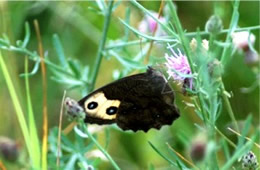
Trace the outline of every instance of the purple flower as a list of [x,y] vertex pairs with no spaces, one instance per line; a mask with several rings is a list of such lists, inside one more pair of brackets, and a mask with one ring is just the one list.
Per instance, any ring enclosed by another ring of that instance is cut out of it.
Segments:
[[182,54],[180,50],[178,48],[178,54],[176,54],[174,50],[171,48],[170,48],[172,55],[165,54],[165,57],[167,61],[166,65],[168,69],[167,74],[168,72],[169,78],[170,80],[171,76],[173,79],[183,83],[183,82],[185,79],[186,78],[190,76],[187,76],[191,74],[191,70],[186,56]]
[[[166,33],[162,30],[160,26],[152,17],[148,16],[144,16],[143,20],[139,23],[138,30],[139,28],[140,32],[148,34],[152,34],[155,30],[155,34],[159,36],[166,35]],[[166,19],[165,18],[161,16],[159,19],[162,23],[166,23]],[[158,18],[158,13],[154,12],[155,11],[150,11],[153,16],[157,18]]]
[[176,53],[168,43],[168,48],[169,48],[172,54],[172,55],[165,54],[165,57],[167,61],[166,64],[165,64],[168,69],[167,72],[169,76],[168,79],[172,78],[182,84],[183,93],[186,94],[187,90],[188,89],[193,90],[193,79],[191,75],[192,73],[187,58],[184,54],[183,55],[179,49],[178,50],[178,54],[176,54]]

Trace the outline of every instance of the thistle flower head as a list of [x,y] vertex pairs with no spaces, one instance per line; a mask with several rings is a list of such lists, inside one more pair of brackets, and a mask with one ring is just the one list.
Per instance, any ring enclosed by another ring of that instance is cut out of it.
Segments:
[[183,55],[179,49],[178,50],[178,55],[170,46],[170,50],[172,54],[173,55],[168,55],[166,52],[165,56],[166,60],[167,60],[166,65],[168,69],[167,73],[168,73],[170,79],[172,77],[173,79],[178,81],[183,82],[186,77],[187,79],[187,75],[191,74],[191,70],[186,56],[184,54]]

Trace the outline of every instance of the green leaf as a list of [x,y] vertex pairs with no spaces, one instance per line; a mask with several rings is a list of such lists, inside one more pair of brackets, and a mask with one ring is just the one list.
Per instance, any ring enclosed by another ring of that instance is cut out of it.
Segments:
[[68,68],[68,64],[65,56],[64,51],[59,38],[57,34],[54,34],[52,39],[53,45],[55,49],[56,53],[58,56],[58,58],[62,67],[67,68]]
[[170,43],[168,42],[176,42],[176,43],[180,42],[176,39],[169,39],[151,36],[144,34],[134,28],[128,24],[123,20],[119,18],[120,22],[125,25],[125,26],[136,34],[144,38],[156,41],[161,41],[166,43],[166,42]]
[[29,24],[27,21],[25,24],[25,36],[21,47],[23,48],[27,48],[26,47],[30,39],[30,29]]
[[19,75],[20,77],[31,76],[35,75],[39,69],[40,61],[41,60],[37,60],[35,63],[33,70],[29,73],[23,73]]
[[113,56],[123,65],[130,68],[139,69],[145,69],[146,67],[146,66],[139,62],[137,62],[127,58],[119,56],[115,51],[111,50],[109,50],[108,53]]

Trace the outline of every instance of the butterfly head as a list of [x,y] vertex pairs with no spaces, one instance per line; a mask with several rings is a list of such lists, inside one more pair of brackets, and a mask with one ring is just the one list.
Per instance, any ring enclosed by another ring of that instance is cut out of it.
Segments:
[[83,109],[78,103],[78,102],[68,97],[65,100],[65,105],[67,112],[67,113],[70,117],[70,118],[74,119],[76,118],[80,118],[84,119],[85,118],[85,114]]

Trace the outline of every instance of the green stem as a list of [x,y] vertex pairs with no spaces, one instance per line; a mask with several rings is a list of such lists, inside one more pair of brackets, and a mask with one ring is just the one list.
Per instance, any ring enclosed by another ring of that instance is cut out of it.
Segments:
[[31,160],[33,161],[33,153],[30,146],[31,146],[30,136],[28,128],[21,105],[20,104],[14,85],[12,81],[5,63],[1,53],[1,50],[0,52],[0,68],[2,69],[3,75],[5,79],[8,89],[9,92],[15,109],[17,118],[23,135],[25,142],[25,144]]
[[106,51],[116,48],[121,48],[127,46],[136,45],[140,45],[140,43],[147,43],[151,41],[148,39],[143,39],[141,40],[137,40],[125,42],[117,43],[106,47],[105,50],[108,50]]
[[88,136],[90,140],[94,143],[95,143],[95,144],[100,151],[105,155],[108,160],[109,160],[116,170],[120,170],[119,166],[118,166],[112,158],[107,152],[98,142],[92,135],[90,132],[89,134],[89,132],[83,121],[83,119],[80,123],[84,129],[84,130]]
[[[232,39],[231,40],[231,36],[234,32],[237,26],[239,18],[239,14],[238,10],[239,6],[239,0],[235,0],[234,5],[234,7],[231,20],[228,33],[227,34],[225,43],[228,44],[230,44]],[[231,55],[228,55],[230,52],[232,48],[231,44],[230,46],[229,46],[225,48],[224,48],[221,58],[221,63],[225,66],[226,62],[227,64],[227,60],[228,58],[227,57]]]
[[235,118],[231,105],[227,96],[225,93],[225,89],[223,81],[221,81],[221,87],[220,85],[221,91],[221,95],[226,106],[226,108],[231,119],[237,132],[239,132],[239,127]]
[[[241,28],[237,28],[233,31],[235,32],[248,31],[250,31],[260,29],[260,25],[256,25],[258,26],[245,27]],[[184,34],[187,36],[194,36],[198,35],[198,32],[189,32]],[[222,34],[227,33],[231,30],[229,29],[225,29],[223,30],[218,34]],[[200,33],[199,31],[199,35],[208,35],[209,33],[205,31],[201,31]]]
[[236,145],[222,133],[215,125],[215,129],[217,132],[218,133],[230,144],[233,148],[236,148]]
[[105,21],[103,30],[102,35],[101,41],[98,48],[98,51],[96,59],[94,66],[93,74],[92,75],[91,79],[92,85],[89,90],[92,91],[94,89],[97,77],[98,72],[100,68],[101,63],[103,55],[102,53],[105,47],[105,44],[107,37],[108,30],[110,22],[111,16],[113,5],[114,0],[110,0],[112,1],[109,1],[108,9],[106,13]]
[[[171,10],[170,10],[173,17],[174,22],[181,41],[183,43],[183,47],[187,57],[190,67],[192,74],[195,73],[195,69],[193,63],[190,51],[188,42],[186,37],[179,19],[174,6],[170,0],[169,2],[169,6]],[[203,99],[201,95],[199,94],[198,93],[199,103],[200,101],[202,115],[204,120],[202,121],[206,122],[206,116],[204,108],[202,104],[203,103]],[[193,79],[197,81],[199,80],[195,79]]]
[[146,14],[150,16],[152,18],[161,26],[163,30],[172,35],[176,38],[178,38],[178,36],[175,32],[170,29],[171,28],[165,25],[167,24],[163,24],[156,16],[152,15],[152,13],[148,10],[145,8],[135,0],[133,0],[131,1],[133,5],[134,5]]
[[[110,22],[112,12],[113,4],[113,0],[110,0],[108,6],[106,14],[104,26],[102,34],[102,38],[98,48],[98,51],[95,63],[94,65],[94,69],[93,74],[91,78],[92,86],[88,89],[91,91],[92,91],[95,85],[98,73],[101,63],[103,55],[103,51],[105,48],[105,44],[107,37],[108,30]],[[83,122],[80,123],[84,126],[82,126],[85,130],[86,133],[90,139],[91,140],[93,141],[100,151],[104,154],[114,167],[116,170],[120,170],[119,166],[118,166],[112,158],[98,142],[92,135],[93,134],[89,133],[87,128],[84,124]]]

